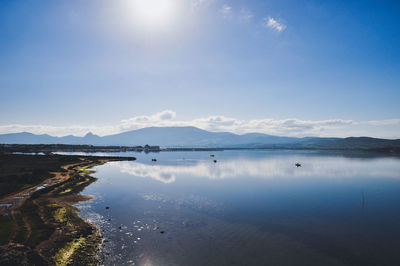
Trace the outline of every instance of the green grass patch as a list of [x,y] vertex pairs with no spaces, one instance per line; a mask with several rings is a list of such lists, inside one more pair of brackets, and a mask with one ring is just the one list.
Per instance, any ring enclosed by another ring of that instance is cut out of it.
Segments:
[[66,208],[62,207],[59,208],[54,211],[54,219],[59,222],[62,223],[66,222],[67,220],[66,216],[67,212]]
[[72,191],[72,190],[73,189],[70,188],[66,189],[63,191],[59,193],[59,194],[63,195],[68,193]]
[[67,265],[70,261],[71,258],[76,250],[80,248],[85,242],[87,238],[81,237],[79,238],[67,243],[64,247],[59,250],[54,257],[54,261],[57,266],[60,265]]

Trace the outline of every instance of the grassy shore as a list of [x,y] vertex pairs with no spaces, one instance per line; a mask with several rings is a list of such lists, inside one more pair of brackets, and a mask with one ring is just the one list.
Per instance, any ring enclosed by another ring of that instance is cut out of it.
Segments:
[[84,188],[96,180],[88,169],[92,167],[109,161],[134,160],[134,158],[114,157],[96,157],[49,155],[0,155],[0,167],[1,171],[0,180],[1,187],[0,232],[0,265],[65,265],[69,264],[90,265],[98,264],[97,251],[101,242],[101,238],[96,228],[86,222],[78,216],[78,209],[72,205],[91,198],[79,194]]

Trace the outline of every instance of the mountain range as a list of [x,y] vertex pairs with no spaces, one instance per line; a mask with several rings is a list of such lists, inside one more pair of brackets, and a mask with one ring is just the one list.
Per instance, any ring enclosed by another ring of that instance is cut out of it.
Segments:
[[57,137],[46,134],[39,135],[26,132],[6,134],[0,135],[0,144],[60,144],[81,145],[85,144],[99,146],[105,146],[109,145],[118,146],[138,146],[148,144],[164,147],[185,148],[190,147],[194,148],[201,147],[224,148],[292,148],[331,149],[362,149],[385,150],[400,150],[400,139],[393,140],[364,137],[334,138],[328,138],[308,137],[302,138],[275,136],[259,133],[251,133],[240,135],[228,132],[212,132],[193,127],[149,127],[135,130],[112,135],[100,136],[89,133],[82,137],[72,136]]

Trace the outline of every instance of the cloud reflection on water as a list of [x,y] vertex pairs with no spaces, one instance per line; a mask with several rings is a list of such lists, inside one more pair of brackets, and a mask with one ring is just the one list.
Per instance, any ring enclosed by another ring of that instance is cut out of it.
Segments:
[[[160,164],[154,165],[135,162],[113,162],[112,165],[119,168],[122,173],[144,178],[151,178],[167,184],[175,182],[178,177],[188,176],[213,179],[221,179],[241,177],[253,177],[266,179],[283,178],[338,178],[361,177],[392,178],[400,178],[400,164],[398,159],[380,158],[371,160],[359,159],[351,159],[339,157],[285,157],[260,158],[256,159],[240,158],[220,160],[215,164],[210,161],[199,161],[187,163],[183,161],[177,162],[174,164]],[[298,168],[293,164],[299,160],[303,165]]]

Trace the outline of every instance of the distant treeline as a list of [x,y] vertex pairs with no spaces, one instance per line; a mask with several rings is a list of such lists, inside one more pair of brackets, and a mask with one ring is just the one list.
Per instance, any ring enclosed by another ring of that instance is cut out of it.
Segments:
[[54,144],[0,144],[0,153],[13,153],[17,152],[24,153],[40,153],[49,154],[53,152],[126,152],[130,151],[141,152],[160,152],[160,146],[148,146],[150,145],[129,147],[125,146],[104,146],[82,145]]
[[364,151],[395,154],[397,156],[400,152],[400,139],[393,140],[364,137],[350,137],[348,138],[308,138],[296,139],[296,141],[286,143],[272,144],[255,143],[236,145],[228,145],[220,147],[172,147],[160,148],[160,146],[152,146],[148,145],[142,146],[106,146],[84,145],[62,144],[0,144],[0,153],[39,153],[50,154],[53,152],[86,152],[90,153],[99,152],[127,152],[131,151],[138,152],[182,151],[210,151],[233,150],[265,149],[308,150]]

